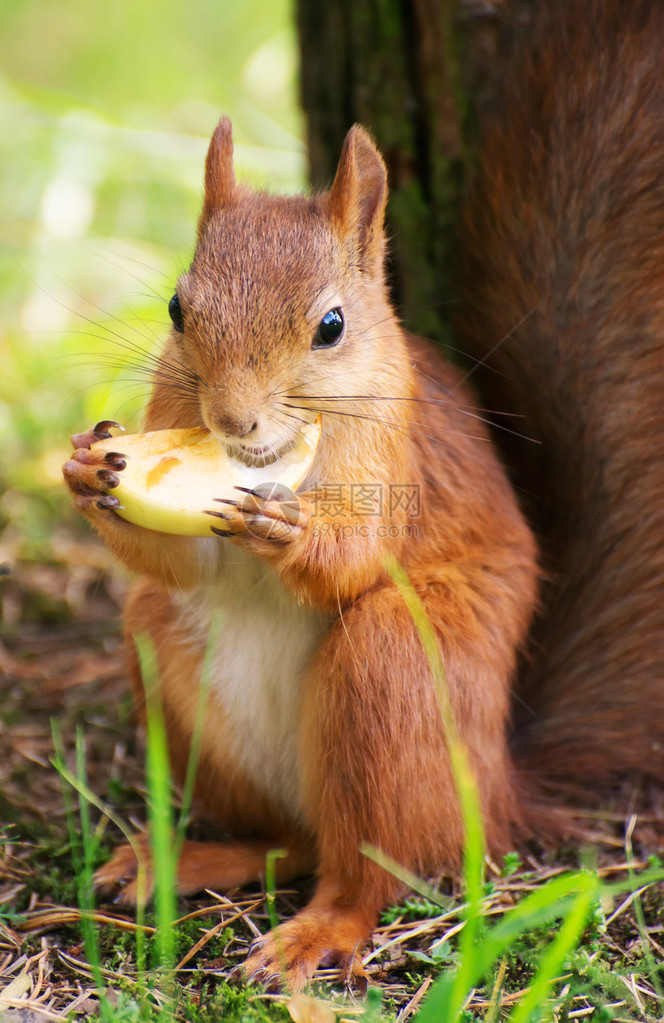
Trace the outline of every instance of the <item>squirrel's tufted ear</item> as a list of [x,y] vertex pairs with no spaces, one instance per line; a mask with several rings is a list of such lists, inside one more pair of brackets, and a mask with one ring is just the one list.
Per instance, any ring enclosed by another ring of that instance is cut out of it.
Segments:
[[384,162],[368,133],[358,125],[354,125],[346,135],[338,167],[329,195],[331,217],[339,234],[350,238],[354,237],[358,246],[362,268],[370,272],[381,268],[384,248],[383,222],[387,196],[387,174]]
[[233,165],[233,148],[231,122],[229,117],[222,117],[214,131],[208,148],[205,165],[205,184],[204,201],[198,227],[199,237],[213,212],[227,204],[231,200],[236,186]]

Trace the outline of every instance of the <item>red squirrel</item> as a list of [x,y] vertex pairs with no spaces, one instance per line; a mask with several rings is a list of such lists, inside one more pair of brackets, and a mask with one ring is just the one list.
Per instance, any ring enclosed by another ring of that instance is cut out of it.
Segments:
[[550,0],[526,14],[503,70],[504,88],[484,118],[479,171],[464,214],[459,241],[468,296],[456,323],[467,347],[486,364],[485,387],[491,407],[518,414],[518,430],[540,444],[511,443],[509,457],[540,543],[545,576],[531,654],[521,673],[512,743],[520,771],[542,786],[579,792],[584,802],[606,798],[608,785],[641,775],[646,798],[664,779],[664,300],[664,6],[646,0]]
[[[384,906],[398,897],[402,884],[360,851],[367,842],[421,875],[459,871],[464,833],[431,666],[408,608],[386,565],[393,558],[404,567],[437,635],[457,726],[476,777],[489,848],[495,855],[512,848],[525,823],[506,733],[516,665],[536,601],[536,546],[460,372],[446,362],[433,345],[404,332],[388,300],[384,270],[387,185],[384,162],[363,128],[349,130],[331,189],[311,196],[273,196],[235,183],[230,123],[224,118],[213,135],[206,160],[204,201],[195,254],[169,305],[173,325],[155,375],[145,428],[205,427],[249,461],[281,455],[301,423],[322,416],[322,435],[313,465],[299,492],[300,518],[282,515],[279,503],[256,497],[249,504],[225,505],[218,536],[202,539],[164,535],[130,524],[115,514],[114,488],[124,467],[121,436],[114,454],[96,455],[89,446],[108,431],[106,422],[73,438],[75,449],[63,472],[75,503],[119,560],[137,575],[124,612],[127,647],[137,702],[144,696],[132,637],[147,632],[155,646],[173,773],[180,783],[185,775],[206,645],[213,643],[211,681],[195,789],[199,809],[233,836],[223,843],[184,843],[176,877],[180,892],[230,888],[259,878],[269,849],[284,847],[288,856],[277,861],[277,881],[314,871],[318,880],[311,903],[252,948],[245,974],[271,984],[283,971],[291,988],[300,987],[322,962],[337,964],[350,975],[363,973],[358,954]],[[136,900],[136,859],[126,845],[96,875],[101,890],[119,888],[124,901]]]

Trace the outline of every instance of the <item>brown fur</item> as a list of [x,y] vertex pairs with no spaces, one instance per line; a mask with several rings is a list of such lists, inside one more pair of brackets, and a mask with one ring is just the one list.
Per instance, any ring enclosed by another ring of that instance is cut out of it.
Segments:
[[517,428],[541,443],[510,445],[509,456],[542,540],[548,576],[530,667],[524,675],[516,740],[519,763],[539,779],[575,787],[585,800],[602,798],[602,783],[643,773],[660,783],[664,777],[664,138],[664,7],[646,0],[555,0],[539,6],[534,25],[527,24],[510,58],[504,93],[485,121],[481,169],[463,221],[467,287],[474,297],[464,304],[459,326],[473,352],[488,362],[485,384],[492,407],[518,413]]
[[[369,841],[411,869],[427,873],[459,869],[463,830],[432,673],[406,604],[384,569],[385,558],[398,558],[407,571],[438,636],[457,724],[475,770],[490,848],[496,854],[512,846],[522,818],[506,736],[516,657],[535,603],[535,547],[484,429],[468,412],[475,402],[456,374],[427,344],[404,334],[387,301],[383,272],[385,169],[367,134],[351,130],[331,192],[312,197],[270,197],[233,184],[229,125],[222,121],[212,141],[206,169],[206,196],[193,265],[177,285],[185,321],[184,334],[171,333],[165,357],[182,364],[196,385],[178,393],[174,383],[156,378],[146,428],[203,424],[242,443],[259,431],[292,431],[285,408],[310,417],[322,408],[323,433],[309,482],[328,496],[341,486],[340,506],[317,515],[313,490],[301,493],[302,518],[276,537],[260,531],[278,510],[264,506],[249,530],[245,511],[227,509],[234,539],[200,540],[161,536],[128,524],[98,503],[109,482],[98,479],[85,434],[64,473],[77,504],[124,563],[147,576],[134,587],[124,616],[128,638],[147,631],[154,641],[175,776],[184,776],[196,706],[206,630],[187,609],[221,577],[219,551],[235,544],[284,589],[272,612],[278,617],[287,597],[316,612],[322,638],[298,685],[297,811],[285,792],[271,800],[237,761],[220,681],[206,715],[196,793],[203,811],[242,838],[247,867],[238,871],[238,845],[185,846],[179,868],[180,889],[206,884],[226,885],[256,875],[267,844],[287,844],[291,857],[281,876],[307,868],[314,847],[318,886],[311,904],[252,954],[247,973],[265,979],[278,971],[283,950],[291,984],[299,986],[326,957],[359,972],[356,949],[365,940],[382,906],[398,895],[400,883],[359,851]],[[421,486],[421,514],[411,520],[403,508],[361,511],[351,505],[351,485],[413,484]],[[337,304],[345,310],[346,334],[339,347],[311,350],[320,317]],[[105,887],[126,879],[132,857],[122,848],[97,879]],[[244,604],[238,600],[231,629],[242,632]],[[132,654],[136,695],[142,698],[137,668]],[[136,898],[133,881],[123,895]],[[217,664],[218,680],[230,668]]]
[[[534,546],[482,427],[465,414],[475,403],[455,372],[422,341],[404,335],[388,303],[383,275],[385,176],[381,160],[360,128],[349,133],[332,190],[320,196],[283,198],[257,194],[235,183],[229,122],[221,121],[209,149],[197,255],[178,287],[185,318],[185,335],[171,334],[164,353],[179,379],[156,378],[147,428],[202,425],[240,440],[259,430],[288,435],[287,416],[323,412],[323,435],[309,484],[331,494],[340,483],[347,497],[332,513],[316,514],[313,489],[301,493],[302,518],[269,535],[279,509],[264,507],[248,527],[246,512],[229,510],[230,543],[257,559],[303,605],[319,612],[322,639],[298,683],[297,808],[269,794],[239,761],[222,689],[208,707],[195,791],[200,809],[234,834],[232,842],[185,845],[177,874],[180,890],[239,884],[257,876],[271,846],[289,849],[278,868],[281,880],[316,866],[318,885],[310,905],[254,950],[247,964],[248,975],[271,982],[284,961],[291,985],[299,987],[323,960],[361,972],[355,951],[400,885],[358,851],[368,841],[417,872],[457,870],[464,839],[430,667],[407,610],[382,565],[387,555],[402,561],[438,635],[457,724],[476,774],[490,850],[500,853],[524,833],[565,827],[564,818],[540,807],[545,785],[565,785],[598,797],[612,780],[644,774],[661,783],[664,772],[664,500],[664,342],[664,11],[648,0],[551,0],[541,5],[509,56],[503,96],[485,119],[480,173],[464,214],[461,244],[469,293],[459,330],[486,364],[492,406],[518,414],[517,428],[540,443],[505,446],[542,543],[549,580],[516,700],[515,664],[535,600]],[[140,575],[126,609],[126,628],[137,702],[143,697],[131,636],[148,631],[156,646],[174,774],[181,783],[186,769],[206,635],[205,628],[182,612],[183,601],[215,586],[224,565],[214,542],[168,537],[127,525],[108,506],[108,469],[89,454],[90,433],[78,436],[64,475],[78,505],[123,563]],[[350,485],[420,482],[421,516],[362,514],[347,502]],[[344,309],[348,333],[340,347],[315,354],[310,345],[321,316],[338,302]],[[97,877],[101,888],[126,883],[124,898],[136,899],[134,856],[123,846]],[[508,745],[510,702],[519,721]],[[395,535],[378,537],[375,526],[396,526]],[[242,600],[232,614],[242,623]]]

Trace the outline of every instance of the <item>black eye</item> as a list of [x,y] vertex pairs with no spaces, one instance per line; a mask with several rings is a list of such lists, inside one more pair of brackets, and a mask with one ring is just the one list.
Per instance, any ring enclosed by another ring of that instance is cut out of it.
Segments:
[[178,294],[176,292],[169,301],[168,310],[171,319],[176,331],[182,333],[184,330],[184,326],[183,315]]
[[312,348],[332,347],[340,341],[344,333],[345,323],[341,308],[334,308],[326,313],[319,324],[313,344]]

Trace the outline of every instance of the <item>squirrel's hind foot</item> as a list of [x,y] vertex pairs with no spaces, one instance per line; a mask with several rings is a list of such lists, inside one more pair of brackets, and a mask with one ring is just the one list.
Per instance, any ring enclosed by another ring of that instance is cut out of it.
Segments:
[[244,965],[244,973],[247,979],[260,984],[269,991],[288,990],[292,992],[300,991],[319,968],[337,968],[344,986],[364,992],[367,986],[367,975],[358,952],[368,937],[368,928],[352,914],[341,911],[323,910],[309,907],[255,942]]

